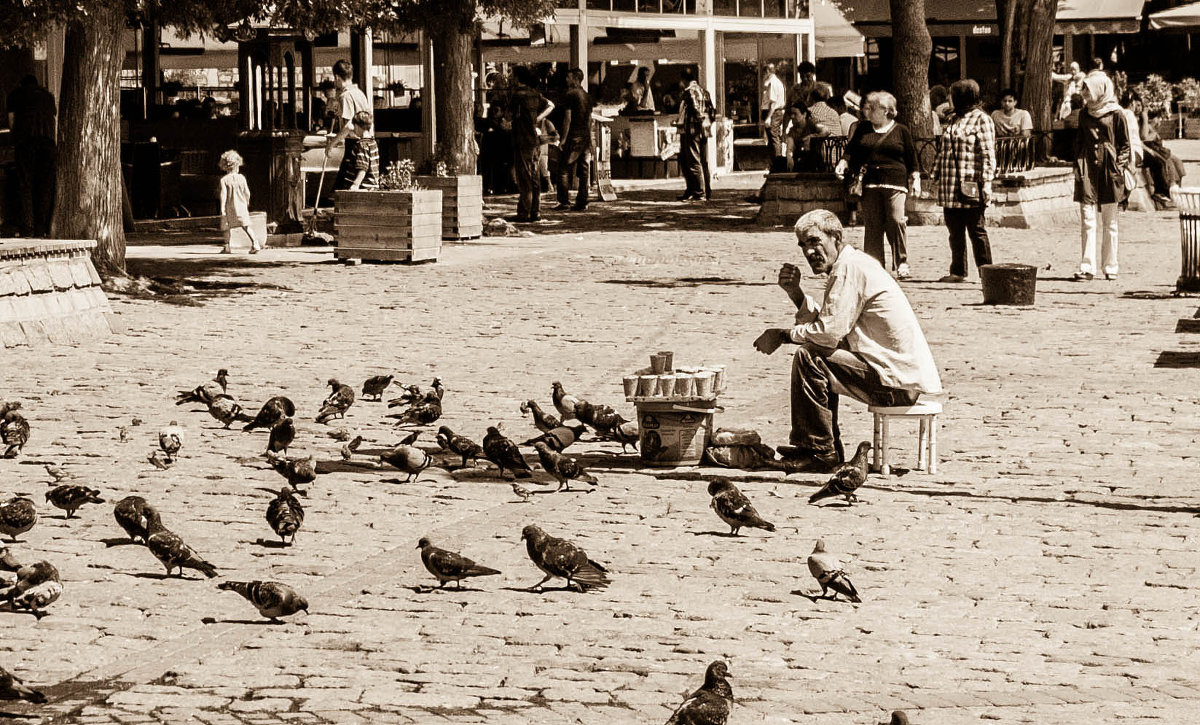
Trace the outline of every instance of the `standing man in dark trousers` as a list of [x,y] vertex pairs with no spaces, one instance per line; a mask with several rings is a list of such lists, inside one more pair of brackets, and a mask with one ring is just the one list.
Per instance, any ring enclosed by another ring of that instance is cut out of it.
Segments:
[[56,180],[55,173],[56,154],[55,133],[56,104],[53,95],[39,84],[34,75],[25,75],[18,87],[9,94],[6,100],[8,119],[14,151],[20,202],[19,222],[21,234],[28,237],[44,237],[49,235],[54,202]]
[[554,105],[534,88],[536,81],[532,72],[524,66],[516,66],[513,70],[515,86],[509,105],[509,116],[512,128],[512,139],[514,147],[514,166],[519,194],[517,213],[513,221],[522,222],[536,222],[540,220],[540,176],[538,161],[540,144],[539,131],[542,121],[553,111]]
[[[557,180],[557,210],[585,211],[588,204],[590,180],[589,160],[592,149],[591,116],[594,101],[582,86],[584,75],[580,68],[571,68],[567,75],[568,89],[564,100],[563,139],[560,151]],[[569,186],[572,175],[576,179],[577,187],[576,201],[573,207],[569,205]]]
[[704,91],[696,81],[696,72],[691,68],[684,68],[681,74],[681,81],[685,86],[681,98],[679,114],[676,124],[679,129],[680,150],[678,156],[678,163],[685,182],[685,190],[679,201],[690,201],[703,199],[705,195],[705,188],[701,158],[703,151],[702,140],[707,138],[711,124],[707,111]]

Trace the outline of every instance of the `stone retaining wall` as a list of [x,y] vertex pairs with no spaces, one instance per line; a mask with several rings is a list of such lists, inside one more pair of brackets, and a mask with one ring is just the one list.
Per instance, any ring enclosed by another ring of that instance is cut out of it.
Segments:
[[97,245],[93,241],[5,239],[0,241],[0,340],[5,348],[24,345],[53,344],[73,344],[109,336],[118,330],[113,313],[88,252]]
[[768,174],[761,191],[762,205],[756,219],[756,224],[772,226],[779,225],[792,226],[801,215],[814,209],[826,209],[835,213],[845,224],[849,220],[843,183],[831,173],[798,172],[794,173],[776,173]]

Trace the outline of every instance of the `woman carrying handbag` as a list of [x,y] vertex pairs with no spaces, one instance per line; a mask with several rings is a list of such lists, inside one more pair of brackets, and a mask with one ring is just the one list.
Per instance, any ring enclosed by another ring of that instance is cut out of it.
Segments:
[[[1082,94],[1087,107],[1080,115],[1079,127],[1075,142],[1075,199],[1080,205],[1081,227],[1081,259],[1078,271],[1074,276],[1075,281],[1090,281],[1098,271],[1096,260],[1096,247],[1098,232],[1102,236],[1101,263],[1105,279],[1116,279],[1118,272],[1118,206],[1127,196],[1125,173],[1131,162],[1131,147],[1128,127],[1124,113],[1115,96],[1112,81],[1103,73],[1092,73],[1082,80]],[[1100,230],[1097,229],[1097,210],[1100,218]]]
[[980,109],[980,88],[974,80],[962,79],[950,86],[954,117],[944,128],[939,141],[935,168],[938,202],[943,208],[943,216],[948,230],[951,253],[950,273],[938,281],[952,283],[963,282],[967,277],[966,241],[969,234],[977,268],[992,263],[990,244],[984,225],[984,213],[992,192],[992,183],[996,170],[994,122],[989,115]]
[[920,194],[920,173],[917,163],[915,146],[908,128],[894,120],[897,114],[896,99],[892,94],[880,91],[868,94],[863,106],[864,122],[860,122],[846,145],[846,152],[835,168],[835,174],[844,178],[849,171],[850,179],[847,195],[852,202],[857,196],[864,229],[864,251],[886,267],[883,242],[886,235],[892,254],[892,268],[898,280],[910,277],[906,248],[906,216],[905,207],[908,193]]

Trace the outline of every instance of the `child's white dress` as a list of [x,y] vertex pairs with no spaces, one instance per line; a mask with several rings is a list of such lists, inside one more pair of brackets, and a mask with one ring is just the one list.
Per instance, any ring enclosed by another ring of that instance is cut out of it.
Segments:
[[221,180],[221,191],[225,206],[222,210],[221,226],[223,230],[250,226],[251,220],[248,205],[250,193],[245,177],[239,173],[227,173]]

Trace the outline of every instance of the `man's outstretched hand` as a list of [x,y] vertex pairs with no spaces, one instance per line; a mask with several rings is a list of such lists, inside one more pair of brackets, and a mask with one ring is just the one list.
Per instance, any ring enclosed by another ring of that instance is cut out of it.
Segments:
[[777,328],[770,328],[763,332],[754,342],[754,346],[759,352],[769,355],[774,353],[779,347],[790,341],[789,330]]

